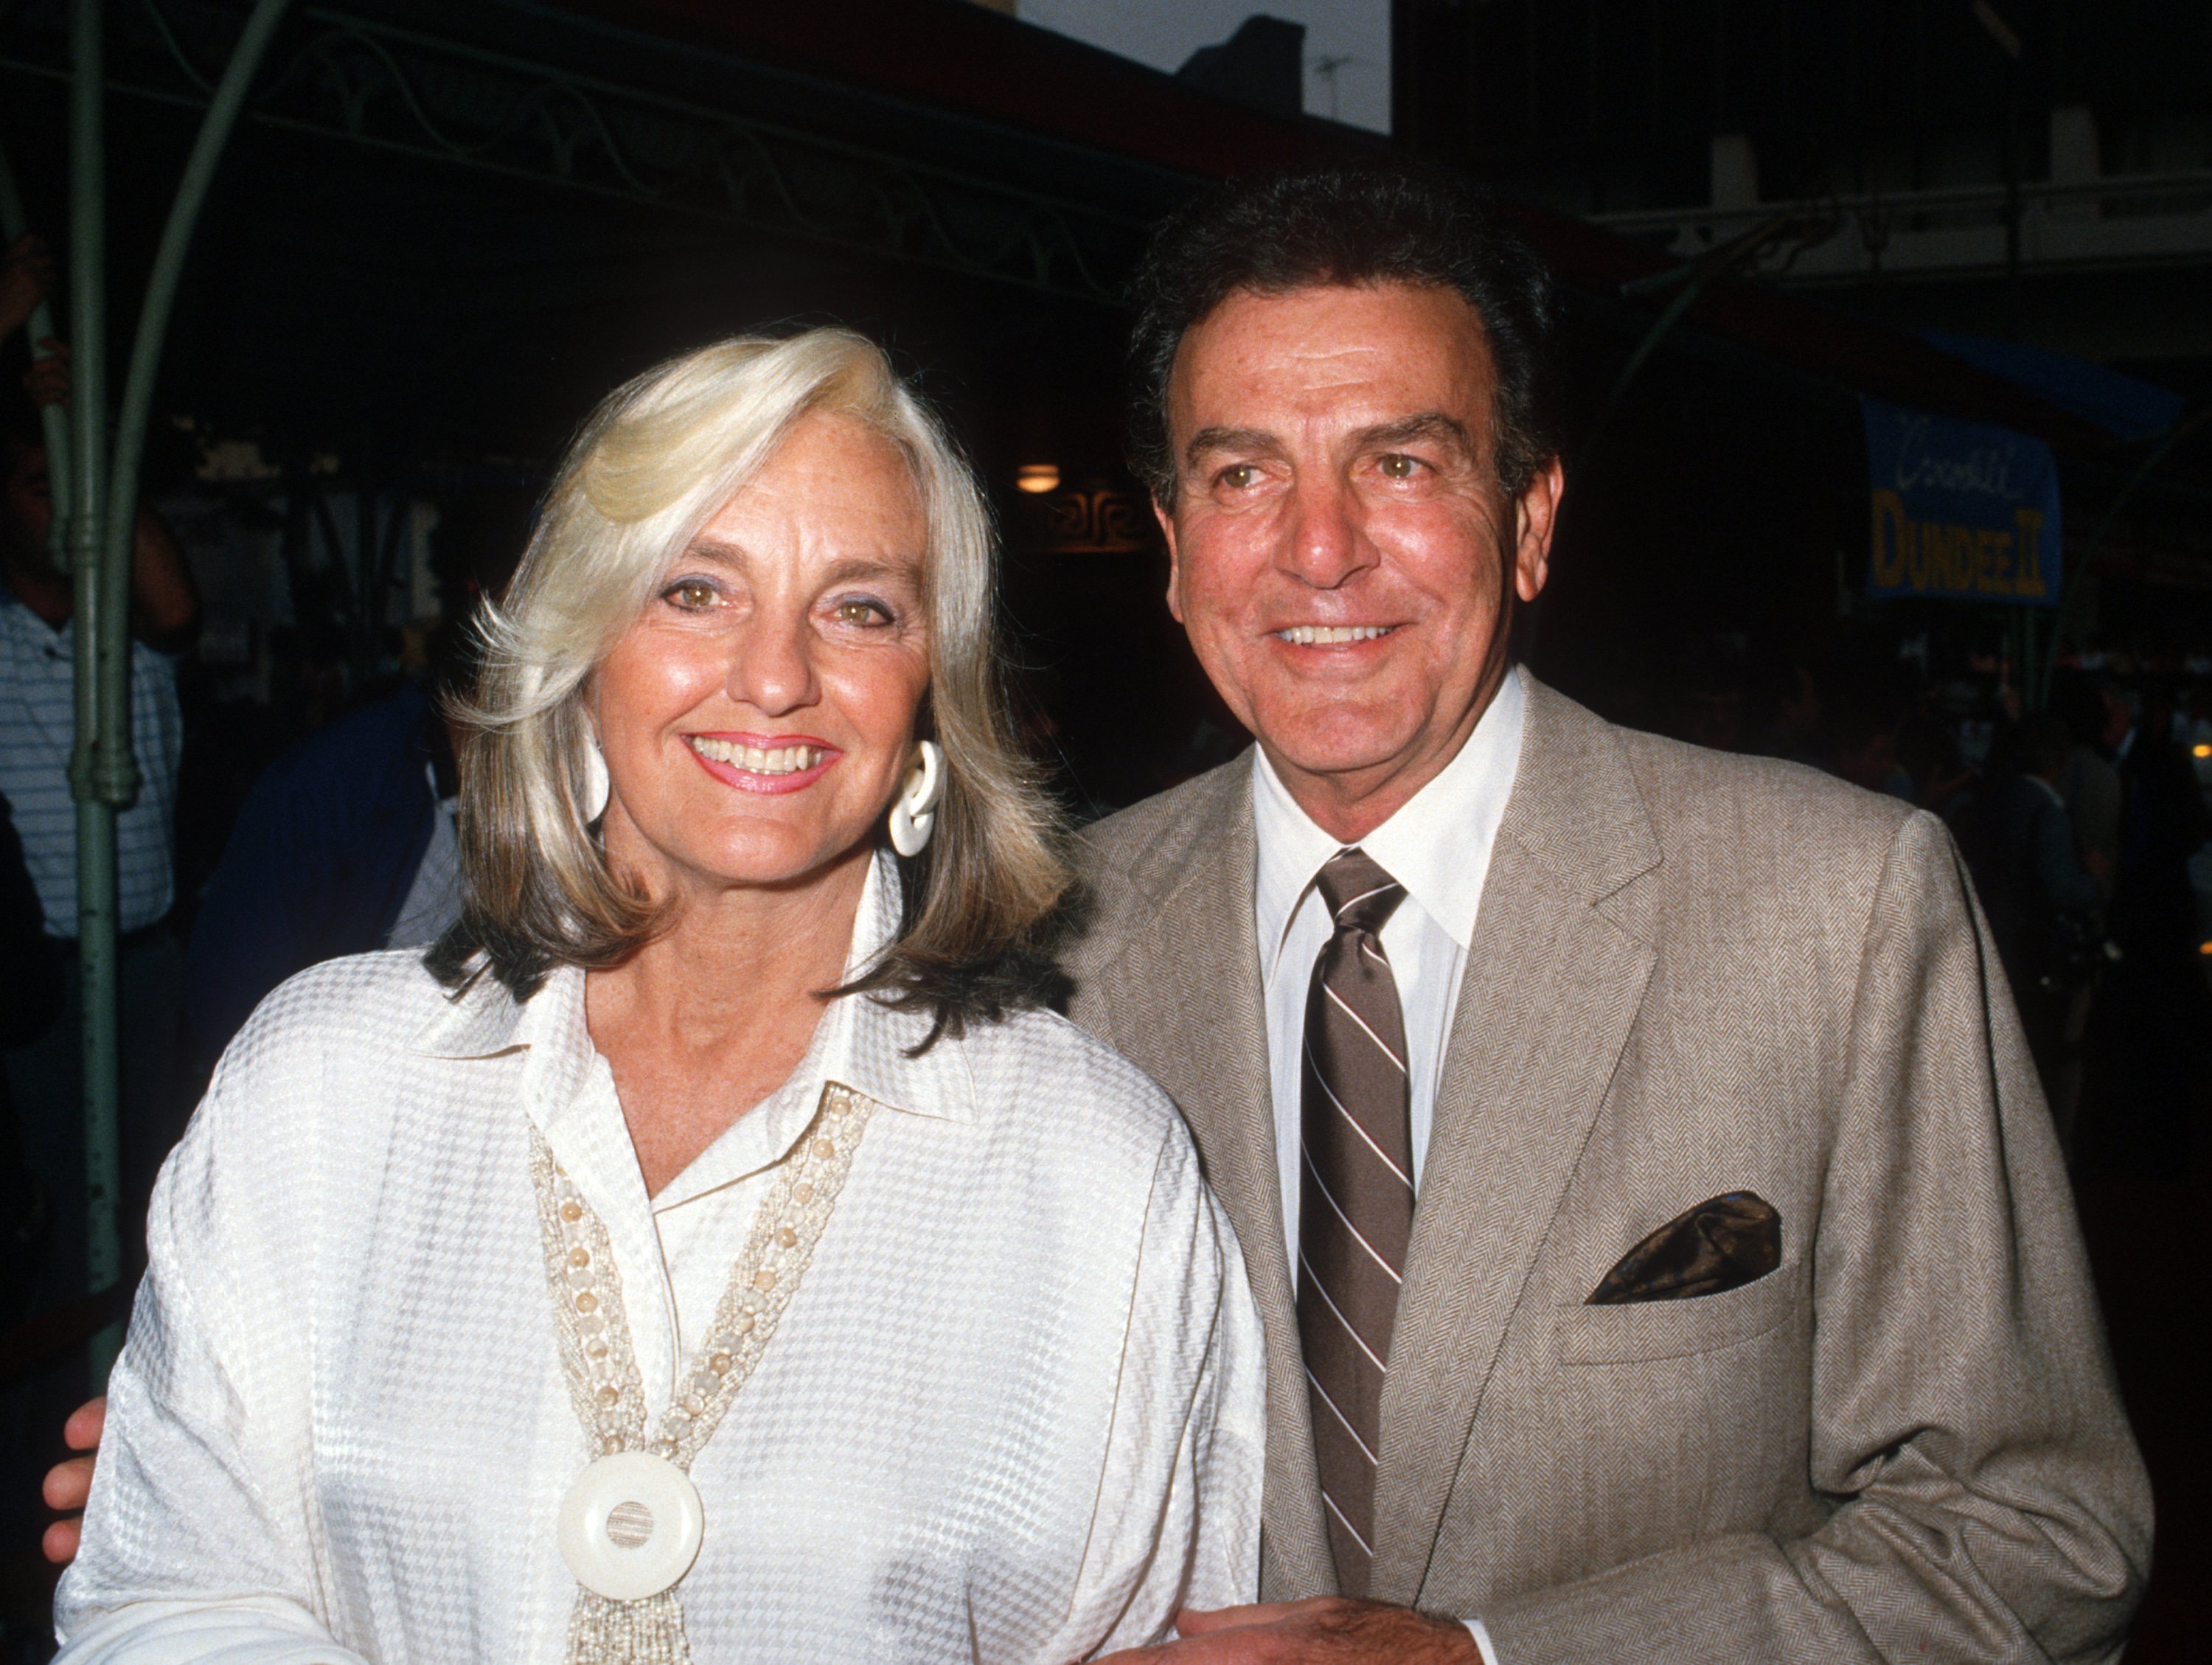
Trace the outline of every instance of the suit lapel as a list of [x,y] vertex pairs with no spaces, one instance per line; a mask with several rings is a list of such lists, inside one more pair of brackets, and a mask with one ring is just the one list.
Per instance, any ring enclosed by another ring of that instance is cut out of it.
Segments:
[[1249,756],[1219,772],[1219,787],[1190,824],[1187,853],[1164,890],[1148,898],[1152,911],[1133,951],[1117,958],[1108,976],[1115,1031],[1174,1098],[1194,1132],[1208,1179],[1238,1234],[1266,1333],[1268,1407],[1263,1528],[1266,1582],[1272,1595],[1333,1592],[1335,1575],[1322,1519],[1299,1338],[1284,1232],[1255,914],[1255,846]]
[[1660,859],[1624,753],[1604,723],[1529,679],[1527,722],[1516,786],[1496,842],[1443,1068],[1382,1403],[1373,1596],[1402,1602],[1417,1600],[1489,1373],[1627,1036],[1656,957],[1650,943],[1620,924],[1607,901]]

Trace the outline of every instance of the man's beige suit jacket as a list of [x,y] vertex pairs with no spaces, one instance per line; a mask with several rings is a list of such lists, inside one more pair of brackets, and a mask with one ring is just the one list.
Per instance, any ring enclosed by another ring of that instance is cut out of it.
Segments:
[[[2087,1661],[2114,1657],[2147,1569],[2151,1513],[2146,1479],[2118,1399],[2064,1174],[2012,1004],[1952,842],[1933,817],[1796,767],[1712,753],[1613,726],[1531,679],[1522,755],[1487,878],[1443,1070],[1383,1401],[1373,1595],[1486,1621],[1503,1662]],[[1269,1419],[1262,1594],[1275,1599],[1332,1591],[1280,1207],[1254,912],[1255,840],[1248,757],[1097,824],[1085,837],[1096,914],[1072,961],[1074,1017],[1148,1070],[1182,1106],[1242,1239],[1267,1333]],[[1626,1304],[1586,1303],[1610,1267],[1649,1233],[1709,1197],[1748,1189],[1780,1210],[1779,1268],[1728,1293]]]

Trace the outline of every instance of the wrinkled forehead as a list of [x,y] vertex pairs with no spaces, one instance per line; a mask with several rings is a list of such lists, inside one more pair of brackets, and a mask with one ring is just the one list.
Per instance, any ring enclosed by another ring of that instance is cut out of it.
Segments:
[[1389,283],[1356,285],[1315,285],[1275,294],[1238,289],[1184,334],[1170,381],[1170,417],[1178,446],[1197,428],[1223,424],[1245,426],[1304,408],[1365,422],[1434,410],[1456,415],[1473,430],[1485,426],[1497,379],[1480,315],[1458,292],[1445,287]]

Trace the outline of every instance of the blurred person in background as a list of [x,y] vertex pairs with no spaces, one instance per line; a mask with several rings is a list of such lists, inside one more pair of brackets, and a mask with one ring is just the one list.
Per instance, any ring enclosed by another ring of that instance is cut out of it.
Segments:
[[2121,956],[2092,1020],[2086,1062],[2089,1158],[2140,1171],[2172,1172],[2189,1162],[2207,1110],[2206,1085],[2212,1064],[2212,1006],[2202,973],[2191,863],[2207,837],[2207,812],[2187,750],[2173,738],[2177,700],[2172,686],[2154,678],[2141,689],[2134,720],[2118,741],[2118,771],[2123,788],[2118,871],[2110,913],[2110,932]]
[[2059,717],[2045,714],[2027,716],[2007,734],[1991,763],[1970,829],[1967,854],[2063,1147],[2071,1156],[2081,1088],[2081,1045],[2092,983],[2104,963],[2100,891],[2083,861],[2058,786],[2074,747],[2073,736]]
[[1720,750],[1738,751],[1747,749],[1747,705],[1743,644],[1741,638],[1717,632],[1685,642],[1663,672],[1664,690],[1658,702],[1658,728],[1670,738]]
[[1899,743],[1905,716],[1901,701],[1875,678],[1864,674],[1845,678],[1823,713],[1825,766],[1828,772],[1863,788],[1911,802],[1916,799],[1915,784],[1899,762]]
[[2057,783],[2086,867],[2097,885],[2101,902],[2110,905],[2118,876],[2124,787],[2112,756],[2128,728],[2128,708],[2106,687],[2085,677],[2072,676],[2058,683],[2051,693],[2051,712],[2067,726],[2070,743],[2067,759]]
[[1754,663],[1749,680],[1747,700],[1750,710],[1747,750],[1752,755],[1772,757],[1819,768],[1819,743],[1825,708],[1819,682],[1812,669],[1800,659],[1766,657]]
[[445,712],[451,695],[467,687],[476,671],[474,611],[480,598],[501,588],[530,529],[528,506],[499,495],[444,512],[433,548],[444,619],[429,642],[429,679],[364,705],[299,742],[264,772],[247,796],[201,900],[188,946],[185,1026],[194,1080],[201,1080],[259,1000],[289,976],[320,961],[380,948],[427,947],[460,918],[462,896],[456,823],[459,738]]
[[27,325],[35,309],[51,291],[54,279],[54,262],[42,239],[27,234],[0,251],[0,343],[4,343]]
[[[0,1047],[18,1048],[36,1042],[52,1024],[63,1006],[62,961],[58,943],[45,932],[44,911],[23,860],[21,846],[4,799],[0,799]],[[50,1230],[52,1200],[41,1178],[26,1164],[6,1074],[0,1073],[0,1328],[13,1324],[25,1315],[33,1285],[36,1265]]]
[[1976,775],[1965,759],[1955,732],[1942,714],[1922,703],[1906,719],[1897,738],[1897,765],[1912,786],[1914,801],[1921,807],[1947,818],[1953,805],[1972,788]]
[[[75,742],[74,583],[55,567],[49,543],[53,512],[39,407],[67,398],[68,355],[59,342],[52,355],[35,362],[0,420],[0,793],[9,799],[48,933],[61,942],[65,1000],[61,1019],[36,1042],[9,1051],[5,1066],[29,1164],[55,1198],[53,1245],[33,1301],[40,1305],[83,1287],[81,993],[74,943],[77,929],[76,820],[68,771]],[[140,781],[137,798],[116,814],[120,1000],[131,1019],[124,1027],[121,1115],[126,1187],[140,1193],[179,1128],[183,1106],[173,1088],[181,985],[181,948],[167,922],[173,903],[173,818],[182,730],[173,657],[189,648],[198,629],[200,602],[179,547],[151,509],[140,512],[132,550],[130,665],[131,733]],[[3,291],[43,293],[52,271],[12,253]]]

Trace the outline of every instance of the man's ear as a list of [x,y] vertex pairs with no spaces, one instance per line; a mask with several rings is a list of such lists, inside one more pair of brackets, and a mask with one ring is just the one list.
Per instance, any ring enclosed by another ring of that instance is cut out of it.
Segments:
[[1564,491],[1564,471],[1560,459],[1555,455],[1539,469],[1516,501],[1514,580],[1516,595],[1524,605],[1535,602],[1548,579],[1548,560],[1559,501]]
[[1171,617],[1181,625],[1184,621],[1179,599],[1179,557],[1176,530],[1171,513],[1154,496],[1151,501],[1153,512],[1162,531],[1170,561],[1165,598]]

